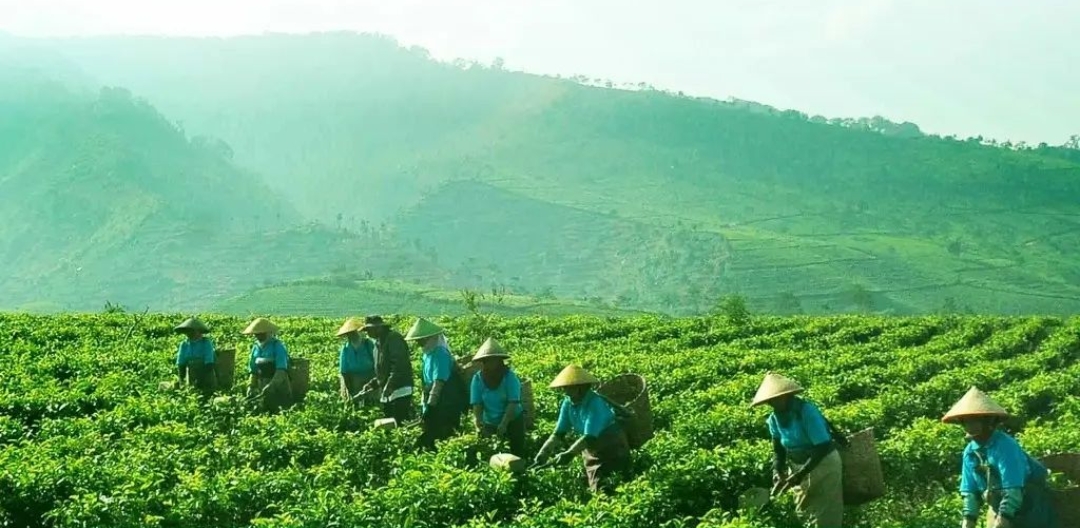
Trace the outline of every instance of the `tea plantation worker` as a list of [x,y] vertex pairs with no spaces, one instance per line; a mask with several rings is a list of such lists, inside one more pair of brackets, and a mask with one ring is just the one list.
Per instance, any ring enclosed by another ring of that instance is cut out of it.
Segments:
[[363,392],[368,383],[375,378],[375,342],[368,337],[360,334],[363,323],[355,318],[348,318],[336,333],[337,337],[344,337],[345,341],[342,346],[339,355],[339,374],[341,395],[347,403],[373,404],[378,401],[378,393],[373,390],[360,400],[354,402],[354,397]]
[[381,401],[384,417],[393,418],[400,424],[412,418],[414,413],[412,404],[413,384],[413,375],[408,345],[401,334],[393,329],[379,315],[372,315],[365,318],[361,330],[376,340],[377,352],[375,359],[375,367],[376,377],[367,383],[364,390],[373,388],[380,389],[379,401]]
[[183,335],[187,338],[179,344],[176,360],[176,364],[178,371],[179,383],[183,384],[188,379],[192,386],[204,394],[211,394],[216,387],[216,379],[215,366],[216,358],[214,342],[209,338],[205,336],[210,330],[208,326],[196,317],[191,317],[174,327],[174,331]]
[[470,401],[474,414],[474,422],[477,432],[483,437],[497,435],[508,440],[511,453],[519,457],[524,457],[525,441],[525,421],[521,398],[522,386],[520,378],[505,362],[509,355],[494,338],[488,338],[473,357],[471,361],[479,363],[479,371],[473,375],[470,385]]
[[975,528],[981,506],[987,502],[995,515],[991,528],[1058,528],[1057,514],[1051,502],[1047,468],[1024,451],[1014,438],[996,427],[1008,416],[1008,412],[976,387],[972,387],[944,416],[941,421],[961,425],[967,434],[969,441],[962,455],[960,482],[959,490],[963,498],[963,528]]
[[436,441],[451,437],[460,424],[462,414],[468,407],[468,392],[460,371],[447,345],[443,329],[437,325],[422,318],[418,318],[406,336],[405,340],[417,342],[422,351],[422,420],[423,430],[418,445],[423,449],[433,449]]
[[279,327],[264,318],[257,318],[242,332],[246,335],[253,335],[256,341],[252,346],[248,364],[250,379],[248,397],[260,396],[261,408],[272,412],[291,404],[292,394],[288,376],[289,358],[286,347],[276,336]]
[[570,365],[562,370],[548,387],[563,390],[565,396],[561,404],[554,432],[545,442],[535,459],[535,463],[543,464],[563,442],[567,434],[572,431],[580,437],[564,451],[556,455],[555,464],[563,464],[581,453],[591,492],[606,491],[613,487],[617,478],[628,473],[630,468],[630,448],[624,431],[616,420],[615,412],[611,405],[592,388],[600,381],[580,366]]
[[813,403],[797,396],[804,389],[794,381],[776,373],[767,373],[750,406],[768,404],[774,410],[767,419],[767,425],[772,439],[774,455],[773,465],[775,489],[792,489],[795,494],[796,512],[807,526],[822,528],[837,528],[842,526],[843,508],[842,463],[827,422],[818,407]]

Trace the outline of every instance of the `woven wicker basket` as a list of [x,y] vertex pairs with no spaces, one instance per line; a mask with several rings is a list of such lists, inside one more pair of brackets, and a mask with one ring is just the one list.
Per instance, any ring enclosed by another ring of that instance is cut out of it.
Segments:
[[[1080,487],[1071,487],[1064,489],[1053,489],[1050,494],[1059,518],[1059,527],[1071,527],[1080,526]],[[1040,460],[1050,471],[1062,473],[1072,482],[1080,483],[1080,453],[1064,453],[1045,456]]]
[[309,374],[310,362],[307,358],[292,357],[289,362],[288,375],[293,401],[296,402],[302,401],[305,397],[309,387]]
[[218,389],[227,392],[232,388],[235,380],[235,363],[236,351],[232,348],[216,349],[215,371]]
[[885,494],[885,486],[884,477],[879,456],[877,451],[872,428],[867,428],[848,437],[849,445],[839,449],[842,460],[843,471],[842,473],[844,501],[845,505],[860,505],[881,497]]
[[653,428],[651,410],[648,389],[645,379],[639,375],[627,373],[619,375],[601,384],[597,392],[613,403],[623,406],[633,413],[625,422],[627,439],[632,450],[640,447],[653,437]]
[[525,426],[527,430],[532,430],[535,426],[535,407],[533,391],[531,381],[527,379],[521,379],[521,403],[524,412],[523,416],[525,420]]

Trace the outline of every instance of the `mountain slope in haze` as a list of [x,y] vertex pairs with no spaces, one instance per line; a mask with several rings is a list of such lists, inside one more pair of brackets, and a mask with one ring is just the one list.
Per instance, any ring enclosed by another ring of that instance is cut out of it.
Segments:
[[[476,180],[527,199],[658,228],[647,243],[627,244],[616,252],[629,255],[638,246],[660,251],[642,256],[642,261],[661,259],[663,230],[689,229],[727,240],[726,271],[691,304],[704,307],[721,294],[740,293],[758,310],[815,312],[883,310],[921,312],[961,308],[998,313],[1064,313],[1080,309],[1080,268],[1073,257],[1080,244],[1080,165],[1070,150],[1046,147],[1020,151],[922,135],[915,126],[870,119],[859,121],[831,120],[744,102],[723,103],[649,91],[624,91],[585,86],[569,81],[477,67],[464,69],[428,60],[422,50],[406,50],[383,38],[338,33],[302,36],[275,35],[226,39],[108,38],[41,41],[102,82],[124,85],[158,104],[193,133],[219,136],[233,147],[237,164],[255,169],[310,217],[348,226],[401,218],[412,232],[436,230],[447,222],[421,202],[451,180]],[[506,241],[501,237],[462,238],[452,230],[438,243],[443,247],[468,247],[477,260],[498,253]],[[611,264],[605,258],[579,259],[569,240],[551,269],[582,268],[582,276],[597,277]],[[483,218],[489,230],[506,225],[537,233],[544,224],[507,208]],[[513,267],[500,268],[501,281],[536,276],[529,264],[515,258]],[[366,199],[362,208],[343,189],[354,189]],[[647,294],[656,298],[673,292],[657,290]]]
[[[432,248],[442,266],[453,272],[451,282],[485,291],[489,286],[508,287],[511,291],[603,302],[674,314],[699,313],[711,309],[721,294],[728,249],[725,239],[717,234],[686,229],[669,229],[599,213],[575,209],[525,197],[481,182],[460,181],[449,183],[431,192],[420,204],[395,222],[397,235]],[[523,221],[508,223],[511,216]]]
[[363,236],[317,227],[299,228],[303,220],[293,207],[253,176],[234,167],[228,159],[228,146],[206,139],[189,140],[151,106],[121,89],[105,89],[94,99],[72,94],[59,85],[0,75],[0,210],[0,252],[8,256],[0,266],[0,288],[7,308],[44,302],[57,309],[98,309],[107,301],[130,305],[150,305],[159,309],[204,307],[225,296],[234,295],[258,285],[328,272],[344,267],[381,273],[404,268],[423,269],[425,262],[380,241],[379,232]]

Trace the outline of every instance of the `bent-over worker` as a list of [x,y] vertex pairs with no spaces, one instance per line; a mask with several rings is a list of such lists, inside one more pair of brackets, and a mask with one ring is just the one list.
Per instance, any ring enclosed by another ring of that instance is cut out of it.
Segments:
[[375,368],[376,376],[365,386],[364,390],[377,389],[381,390],[379,398],[385,418],[394,418],[400,425],[414,416],[412,401],[413,387],[413,376],[408,346],[401,334],[392,328],[378,315],[366,316],[361,330],[376,340],[377,351]]
[[580,437],[564,451],[556,455],[555,463],[561,465],[581,453],[589,485],[591,491],[606,491],[613,488],[619,477],[626,475],[630,469],[630,448],[624,431],[617,421],[615,412],[610,403],[594,390],[593,386],[599,384],[599,380],[584,369],[576,365],[571,365],[564,368],[548,387],[563,390],[565,396],[561,404],[555,430],[545,442],[535,459],[535,463],[543,464],[564,441],[567,434],[572,431]]
[[278,327],[265,318],[257,318],[242,332],[246,335],[253,335],[256,341],[252,346],[248,364],[250,379],[248,393],[249,397],[259,396],[261,407],[265,410],[272,412],[291,404],[292,394],[288,376],[289,358],[285,345],[276,336]]
[[423,318],[418,318],[406,336],[406,341],[416,341],[422,351],[422,433],[417,445],[422,449],[433,449],[436,441],[451,437],[460,425],[461,416],[467,407],[468,395],[462,376],[446,343],[443,328]]
[[371,390],[367,395],[361,398],[355,398],[363,392],[368,383],[375,378],[375,342],[371,339],[360,334],[363,323],[354,318],[348,318],[335,335],[346,338],[339,353],[339,374],[341,395],[346,403],[373,404],[378,401],[378,395],[375,390]]
[[525,422],[523,408],[521,401],[522,385],[519,376],[504,363],[509,355],[494,338],[488,338],[471,360],[480,364],[479,371],[473,375],[470,386],[470,401],[474,414],[474,424],[481,437],[496,435],[508,440],[511,453],[519,457],[524,457],[525,441]]
[[180,343],[176,358],[176,365],[178,370],[179,384],[189,382],[192,387],[207,395],[213,392],[216,388],[216,374],[215,370],[216,356],[214,344],[210,338],[205,336],[210,330],[207,325],[195,317],[191,317],[181,323],[174,328],[176,332],[185,335],[186,339]]
[[995,516],[989,528],[1058,528],[1057,514],[1052,503],[1047,481],[1048,471],[1044,465],[1027,454],[1013,437],[998,429],[998,425],[1009,416],[1008,412],[976,387],[972,387],[942,418],[943,422],[963,425],[969,441],[963,452],[961,465],[960,492],[963,498],[963,528],[975,528],[982,505],[988,503]]
[[818,407],[813,403],[797,396],[803,389],[797,382],[775,373],[767,373],[750,406],[769,404],[773,411],[766,420],[772,441],[774,454],[773,468],[775,489],[792,489],[795,494],[796,511],[806,526],[820,528],[838,528],[842,526],[843,508],[842,462],[827,421]]

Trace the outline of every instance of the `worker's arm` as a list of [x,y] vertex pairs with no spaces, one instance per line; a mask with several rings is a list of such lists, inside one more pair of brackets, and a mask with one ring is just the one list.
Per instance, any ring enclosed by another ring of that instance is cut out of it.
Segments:
[[186,365],[181,365],[177,367],[177,372],[180,383],[184,383],[186,378],[186,373],[187,369]]
[[480,404],[475,404],[471,406],[473,411],[474,424],[475,428],[478,432],[482,430],[483,426],[483,406]]
[[576,456],[586,449],[587,445],[588,437],[584,436],[581,436],[564,451],[557,455],[557,463],[563,463]]
[[775,479],[780,479],[787,475],[788,471],[787,462],[787,453],[779,437],[772,437],[773,457],[773,474]]
[[822,443],[811,448],[811,454],[809,460],[793,474],[789,478],[792,483],[796,483],[800,482],[816,468],[821,461],[833,451],[834,447],[831,442]]
[[962,493],[963,503],[962,515],[964,520],[963,526],[967,527],[969,522],[972,528],[976,525],[980,509],[981,511],[982,501],[981,494],[977,493]]
[[440,400],[441,394],[446,382],[442,380],[436,380],[433,384],[432,388],[429,394],[427,404],[430,407],[436,406]]
[[564,434],[554,433],[546,440],[537,454],[534,461],[538,464],[547,460],[550,456],[558,447],[563,442]]
[[502,419],[498,427],[500,434],[503,433],[508,429],[509,423],[513,420],[519,404],[518,402],[508,402]]

